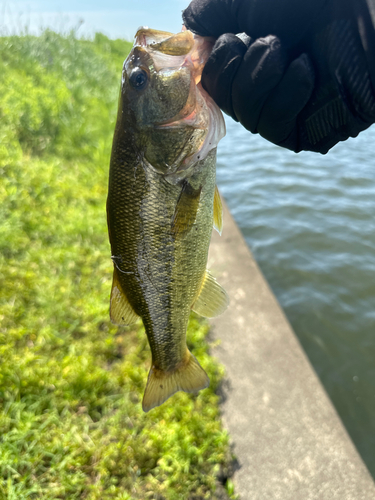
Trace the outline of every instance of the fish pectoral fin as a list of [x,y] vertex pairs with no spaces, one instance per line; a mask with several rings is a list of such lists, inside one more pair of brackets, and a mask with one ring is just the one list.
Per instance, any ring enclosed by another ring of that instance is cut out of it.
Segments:
[[215,188],[214,201],[214,219],[213,226],[221,236],[222,233],[223,225],[223,209],[220,194],[218,190],[218,189],[217,185]]
[[202,186],[195,190],[186,179],[183,183],[182,189],[178,199],[173,217],[171,223],[171,229],[172,235],[176,238],[185,234],[190,230],[195,221],[199,205],[200,197]]
[[183,361],[177,369],[168,372],[158,369],[153,365],[149,373],[142,404],[143,411],[147,412],[153,408],[162,404],[171,396],[178,391],[191,392],[196,392],[209,386],[209,379],[206,373],[200,365],[196,358],[186,348],[186,353]]
[[126,297],[122,290],[118,277],[118,272],[115,267],[113,274],[113,278],[111,294],[110,301],[110,318],[113,324],[125,326],[136,322],[139,317],[135,312]]
[[205,317],[210,318],[216,317],[225,311],[229,304],[229,298],[226,292],[223,288],[210,273],[207,269],[206,272],[199,295],[197,299],[191,308],[194,311],[198,314]]

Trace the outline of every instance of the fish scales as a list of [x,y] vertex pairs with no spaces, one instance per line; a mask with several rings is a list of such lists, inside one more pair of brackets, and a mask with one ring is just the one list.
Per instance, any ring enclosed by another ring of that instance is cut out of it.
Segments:
[[157,182],[154,178],[159,175],[141,164],[135,167],[132,163],[120,164],[113,169],[114,174],[111,182],[110,227],[115,225],[117,236],[113,245],[113,255],[125,256],[119,268],[127,273],[131,270],[132,274],[119,273],[119,280],[123,289],[129,290],[129,301],[138,315],[142,317],[154,358],[160,369],[169,370],[179,361],[186,347],[183,343],[191,306],[200,288],[206,265],[213,218],[213,200],[215,185],[215,155],[212,151],[203,162],[205,168],[189,180],[192,185],[203,186],[200,198],[201,209],[191,231],[182,240],[173,238],[171,231],[172,219],[181,190],[181,186],[172,186],[165,181]]
[[[159,127],[147,125],[144,130],[139,124],[147,114],[143,105],[137,123],[137,108],[134,104],[134,93],[122,91],[112,149],[107,206],[108,224],[114,268],[114,276],[111,300],[111,317],[114,322],[125,324],[130,323],[138,316],[142,318],[152,353],[152,363],[142,408],[147,411],[160,404],[177,390],[196,391],[208,385],[208,377],[186,347],[186,329],[191,310],[198,299],[206,282],[211,283],[205,271],[214,215],[216,148],[211,148],[200,160],[195,159],[188,174],[178,175],[174,172],[163,172],[164,165],[156,165],[161,158],[177,158],[186,147],[191,158],[191,136],[197,129],[199,139],[202,131],[182,122],[186,135],[173,126],[160,129],[166,137],[158,150]],[[191,91],[184,80],[181,92],[174,84],[174,90],[170,94],[174,100],[181,98],[181,109],[185,107]],[[227,301],[225,293],[215,281],[216,293],[220,295],[221,309]],[[150,114],[157,116],[157,105]],[[138,71],[137,65],[132,71],[131,75]],[[164,91],[168,91],[168,86],[164,81]],[[153,158],[153,165],[146,157]],[[197,140],[200,148],[203,141]],[[162,153],[167,149],[167,155]]]

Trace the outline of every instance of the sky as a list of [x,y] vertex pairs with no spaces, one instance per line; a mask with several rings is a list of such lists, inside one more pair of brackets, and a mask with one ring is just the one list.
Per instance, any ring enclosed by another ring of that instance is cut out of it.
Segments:
[[176,32],[180,31],[182,24],[181,11],[188,6],[189,0],[40,0],[0,0],[0,34],[6,34],[23,31],[26,27],[31,33],[38,33],[42,28],[49,27],[57,31],[66,32],[73,28],[78,28],[77,34],[83,36],[92,35],[98,30],[111,38],[123,38],[132,40],[139,26],[148,26],[154,29]]

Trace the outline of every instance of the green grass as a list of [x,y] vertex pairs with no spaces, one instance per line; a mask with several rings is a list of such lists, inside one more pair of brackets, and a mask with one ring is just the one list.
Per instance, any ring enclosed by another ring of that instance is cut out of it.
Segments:
[[126,328],[115,327],[109,322],[108,309],[112,270],[106,224],[105,205],[109,159],[122,64],[131,44],[121,40],[111,41],[98,33],[93,41],[75,39],[75,35],[61,36],[48,30],[39,36],[0,37],[0,439],[0,500],[49,499],[214,499],[218,472],[229,465],[228,438],[222,428],[215,391],[222,375],[222,368],[208,355],[207,324],[195,317],[191,317],[187,343],[211,378],[211,386],[196,396],[178,393],[163,405],[147,414],[142,413],[141,402],[151,358],[147,339],[141,324]]

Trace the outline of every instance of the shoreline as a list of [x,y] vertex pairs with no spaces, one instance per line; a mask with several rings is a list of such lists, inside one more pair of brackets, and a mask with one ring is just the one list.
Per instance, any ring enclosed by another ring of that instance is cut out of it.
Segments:
[[221,342],[210,351],[225,366],[226,374],[223,386],[221,408],[224,426],[229,432],[238,466],[232,478],[236,492],[242,500],[264,500],[268,499],[293,500],[331,500],[335,498],[349,500],[371,500],[375,498],[375,483],[357,451],[275,297],[255,261],[241,233],[223,200],[224,221],[222,237],[213,231],[207,267],[226,290],[231,302],[226,312],[211,321],[211,340]]

